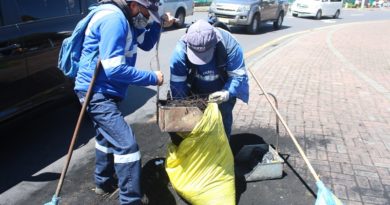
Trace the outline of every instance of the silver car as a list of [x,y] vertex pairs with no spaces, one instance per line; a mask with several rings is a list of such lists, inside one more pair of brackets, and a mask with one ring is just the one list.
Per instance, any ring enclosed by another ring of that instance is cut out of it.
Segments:
[[215,16],[217,20],[231,26],[246,26],[248,32],[253,34],[258,32],[261,22],[272,21],[275,29],[281,28],[283,21],[284,17],[288,10],[288,3],[283,0],[213,0],[209,8],[209,16]]
[[177,20],[174,25],[179,28],[183,27],[185,24],[185,20],[186,16],[188,16],[193,15],[194,9],[194,1],[192,0],[159,0],[160,4],[159,10],[159,14],[161,15],[165,13],[169,13],[174,16]]

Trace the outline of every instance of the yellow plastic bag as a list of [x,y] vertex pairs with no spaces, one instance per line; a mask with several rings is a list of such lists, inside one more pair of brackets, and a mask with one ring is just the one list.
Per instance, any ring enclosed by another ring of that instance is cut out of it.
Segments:
[[191,133],[185,136],[183,140],[178,147],[171,143],[168,145],[168,149],[165,167],[171,183],[177,192],[190,203],[194,205],[219,205],[231,205],[235,204],[235,188],[234,165],[234,160],[224,129],[221,115],[217,103],[209,103],[200,122],[195,127]]

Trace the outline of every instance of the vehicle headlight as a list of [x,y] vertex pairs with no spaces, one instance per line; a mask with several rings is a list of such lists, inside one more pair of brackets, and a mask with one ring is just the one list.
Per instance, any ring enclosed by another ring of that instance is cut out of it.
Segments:
[[246,12],[250,11],[250,5],[242,5],[238,7],[237,12]]

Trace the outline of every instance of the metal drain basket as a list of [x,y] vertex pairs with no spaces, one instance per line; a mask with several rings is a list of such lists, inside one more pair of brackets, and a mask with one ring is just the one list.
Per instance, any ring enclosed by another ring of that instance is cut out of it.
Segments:
[[[253,145],[245,145],[239,152],[236,156],[236,161],[242,164],[245,164],[245,166],[241,166],[241,172],[245,173],[244,176],[247,182],[271,179],[281,178],[283,174],[283,166],[284,162],[282,158],[278,154],[270,145],[266,144],[255,144]],[[264,154],[272,154],[272,160],[266,161],[267,162],[262,161]]]
[[191,132],[193,129],[203,116],[203,112],[199,108],[194,106],[190,107],[178,106],[168,106],[166,101],[162,100],[159,100],[157,110],[158,108],[158,124],[162,132]]
[[[235,157],[235,161],[241,166],[237,166],[237,171],[243,174],[247,182],[271,179],[281,178],[283,175],[283,170],[284,160],[280,157],[278,153],[279,139],[279,119],[276,114],[276,140],[275,138],[276,146],[276,150],[271,146],[267,144],[256,144],[244,145],[240,150]],[[278,103],[276,98],[272,93],[268,93],[274,100],[275,106],[278,107]],[[270,158],[270,160],[263,160],[264,155],[268,155]]]

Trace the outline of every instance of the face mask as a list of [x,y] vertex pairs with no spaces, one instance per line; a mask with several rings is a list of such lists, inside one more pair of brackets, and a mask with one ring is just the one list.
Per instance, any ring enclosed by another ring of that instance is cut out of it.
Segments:
[[147,18],[139,11],[137,15],[133,17],[132,16],[133,25],[138,29],[142,29],[146,27],[148,23],[148,18]]

